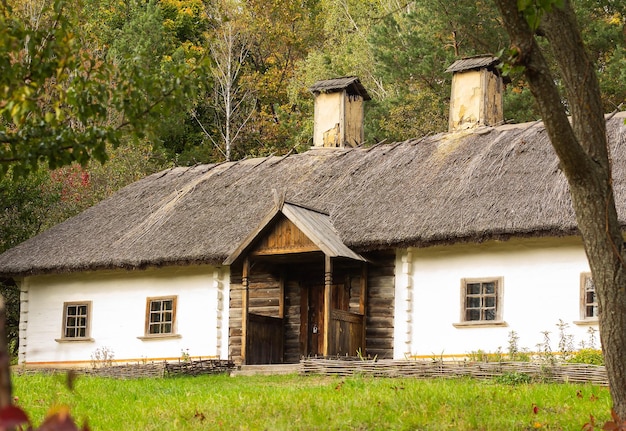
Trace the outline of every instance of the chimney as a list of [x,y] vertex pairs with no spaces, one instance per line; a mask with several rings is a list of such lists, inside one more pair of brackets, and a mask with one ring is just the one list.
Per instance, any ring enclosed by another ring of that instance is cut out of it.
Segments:
[[334,79],[318,81],[309,88],[315,97],[314,110],[314,131],[313,148],[324,147],[341,148],[358,146],[364,142],[364,129],[363,125],[364,115],[364,102],[372,99],[371,98],[357,77],[344,77]]
[[501,61],[497,57],[489,56],[477,56],[459,60],[453,63],[445,72],[453,72],[449,116],[449,131],[452,132],[480,126],[494,126],[502,123],[504,119],[503,112],[503,80],[495,66]]

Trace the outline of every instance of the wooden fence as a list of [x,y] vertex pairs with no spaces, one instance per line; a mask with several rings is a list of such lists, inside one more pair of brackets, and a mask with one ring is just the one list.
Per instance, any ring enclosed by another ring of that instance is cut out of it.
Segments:
[[235,365],[232,361],[216,359],[212,359],[202,360],[171,362],[165,363],[165,375],[191,375],[210,374],[225,373],[235,368]]
[[608,385],[608,381],[605,367],[585,364],[557,364],[526,362],[474,362],[440,361],[386,360],[375,361],[371,360],[317,359],[312,358],[301,360],[301,373],[346,376],[358,375],[382,377],[444,378],[462,377],[467,376],[480,379],[492,378],[510,373],[523,373],[535,380],[545,381],[579,383],[591,383],[604,386]]

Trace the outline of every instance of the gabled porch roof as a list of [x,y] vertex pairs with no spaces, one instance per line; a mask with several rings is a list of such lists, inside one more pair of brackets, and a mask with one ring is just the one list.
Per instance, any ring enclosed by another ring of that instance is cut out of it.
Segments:
[[274,224],[282,214],[299,229],[321,251],[328,257],[341,257],[361,261],[367,260],[345,245],[334,228],[328,214],[316,210],[291,203],[282,201],[277,203],[261,222],[222,264],[230,265],[248,252],[257,242]]

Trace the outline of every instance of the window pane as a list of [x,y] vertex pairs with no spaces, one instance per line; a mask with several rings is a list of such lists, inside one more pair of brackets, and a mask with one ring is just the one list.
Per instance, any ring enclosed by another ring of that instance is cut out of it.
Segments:
[[172,332],[172,328],[171,323],[167,323],[163,325],[163,333],[170,333]]
[[487,296],[489,297],[485,297],[484,304],[485,307],[495,307],[496,303],[496,299],[495,296]]
[[160,313],[151,313],[150,318],[150,322],[154,323],[157,322],[157,323],[161,321],[161,317]]
[[171,300],[166,300],[168,301],[163,301],[163,310],[172,310],[173,306],[173,301]]
[[495,292],[495,282],[488,282],[483,284],[484,289],[484,293],[489,294],[494,294]]
[[468,297],[467,300],[467,308],[480,308],[481,304],[481,298],[479,297]]
[[586,312],[585,317],[598,317],[598,310],[597,306],[592,305],[588,305],[585,309],[586,309]]
[[586,292],[586,303],[589,304],[596,302],[595,296],[595,292],[593,291],[590,291]]
[[496,315],[495,310],[496,309],[487,309],[489,310],[485,310],[485,315],[484,313],[485,320],[492,321],[490,320],[495,320]]
[[77,308],[74,306],[68,306],[67,309],[67,315],[76,315],[77,313]]
[[469,321],[473,321],[480,320],[480,310],[478,309],[470,309],[466,310],[466,319]]
[[161,302],[159,301],[151,301],[150,307],[151,305],[151,311],[160,311],[161,309]]
[[480,294],[480,283],[468,283],[467,286],[467,293],[468,295],[473,294]]

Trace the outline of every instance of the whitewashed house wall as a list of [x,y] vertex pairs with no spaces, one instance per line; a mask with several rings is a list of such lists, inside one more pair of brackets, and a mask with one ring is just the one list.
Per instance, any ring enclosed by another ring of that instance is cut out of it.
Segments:
[[[581,273],[590,272],[580,238],[561,238],[514,239],[501,242],[491,241],[479,244],[453,245],[398,250],[396,260],[396,288],[394,348],[394,357],[398,359],[410,356],[425,357],[456,357],[480,350],[486,352],[507,351],[510,331],[515,331],[519,337],[518,346],[535,352],[544,339],[543,331],[550,331],[552,351],[558,351],[558,328],[559,318],[569,325],[565,332],[574,336],[574,348],[579,349],[581,341],[589,342],[589,326],[598,328],[597,321],[581,321],[580,310]],[[461,279],[479,277],[503,277],[502,315],[505,325],[489,327],[481,326],[458,326],[461,319]]]
[[[228,268],[203,265],[129,271],[125,270],[25,277],[21,283],[20,349],[19,362],[26,365],[56,366],[89,363],[97,349],[109,349],[114,355],[114,360],[118,362],[171,359],[180,358],[183,351],[193,357],[217,357],[227,360],[228,346],[228,312],[229,272]],[[145,334],[146,306],[147,297],[177,296],[175,327],[176,338],[141,339]],[[62,337],[64,302],[91,301],[90,337],[93,341],[59,341]]]

